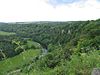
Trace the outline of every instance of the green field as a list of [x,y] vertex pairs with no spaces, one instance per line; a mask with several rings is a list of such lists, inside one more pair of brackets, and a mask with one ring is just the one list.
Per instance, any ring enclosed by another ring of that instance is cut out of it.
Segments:
[[8,60],[0,61],[0,75],[7,75],[8,72],[11,71],[15,70],[23,66],[24,65],[29,63],[32,59],[34,57],[40,54],[40,50],[38,49],[34,50],[30,50],[23,52],[19,55],[11,58],[6,59]]
[[0,31],[0,35],[4,36],[15,35],[17,33],[12,32],[8,32]]

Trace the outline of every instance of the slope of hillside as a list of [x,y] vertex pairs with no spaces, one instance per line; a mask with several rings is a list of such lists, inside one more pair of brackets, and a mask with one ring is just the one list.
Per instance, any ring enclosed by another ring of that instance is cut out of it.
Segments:
[[20,54],[14,57],[10,58],[7,59],[0,62],[0,75],[6,75],[11,71],[15,71],[13,70],[20,69],[22,67],[23,67],[29,63],[29,62],[33,61],[34,58],[40,54],[41,50],[35,49],[37,50],[30,50],[23,52]]

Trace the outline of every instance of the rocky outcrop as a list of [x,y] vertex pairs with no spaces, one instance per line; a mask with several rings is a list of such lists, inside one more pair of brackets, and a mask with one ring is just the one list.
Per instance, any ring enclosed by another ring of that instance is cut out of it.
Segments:
[[92,75],[100,75],[100,68],[94,68],[91,74]]

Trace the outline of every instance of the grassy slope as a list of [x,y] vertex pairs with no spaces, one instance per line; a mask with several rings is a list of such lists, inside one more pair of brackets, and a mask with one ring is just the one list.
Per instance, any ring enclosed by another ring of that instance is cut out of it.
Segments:
[[[0,62],[0,75],[6,75],[8,71],[13,71],[11,70],[17,69],[23,66],[24,65],[29,63],[32,58],[40,54],[40,50],[30,50],[26,51],[17,56],[13,57],[14,58],[9,58],[6,60]],[[23,57],[24,57],[24,58],[23,59]]]
[[7,35],[5,36],[14,35],[17,33],[9,32],[0,31],[0,35],[5,35],[3,36]]

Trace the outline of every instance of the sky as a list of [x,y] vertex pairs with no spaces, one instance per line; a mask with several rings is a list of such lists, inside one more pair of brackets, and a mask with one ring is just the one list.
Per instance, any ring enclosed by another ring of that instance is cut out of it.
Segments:
[[18,22],[35,21],[70,21],[87,20],[92,20],[100,18],[100,0],[0,0],[0,22]]

